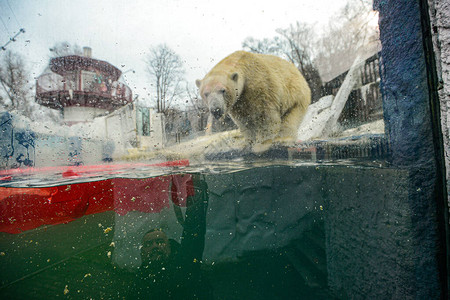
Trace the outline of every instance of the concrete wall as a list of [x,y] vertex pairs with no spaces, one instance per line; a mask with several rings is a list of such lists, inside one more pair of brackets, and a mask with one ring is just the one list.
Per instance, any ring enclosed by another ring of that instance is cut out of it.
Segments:
[[114,141],[116,150],[115,149],[114,156],[119,157],[126,154],[127,149],[135,146],[136,140],[136,111],[132,105],[128,105],[108,115],[103,118],[98,118],[98,121],[105,124],[105,139],[107,140]]
[[95,118],[102,115],[105,115],[107,111],[106,109],[91,107],[81,107],[73,106],[71,107],[66,107],[63,111],[64,121],[69,124],[77,122],[82,122],[91,121]]
[[443,134],[446,163],[447,181],[447,185],[450,178],[450,2],[447,0],[428,0],[430,15],[434,49],[436,58],[436,62],[438,77],[440,84],[438,92],[440,100],[441,123]]
[[45,167],[84,164],[95,164],[101,162],[107,157],[111,158],[113,153],[109,141],[96,137],[86,138],[90,134],[88,129],[73,128],[66,126],[61,126],[57,127],[53,124],[40,123],[38,124],[30,123],[28,119],[20,116],[4,113],[0,115],[1,125],[0,130],[0,168],[4,169],[22,167]]
[[148,108],[149,112],[150,132],[149,136],[138,135],[138,147],[142,148],[153,149],[159,149],[165,146],[166,141],[165,138],[165,121],[163,113],[157,113],[154,109]]
[[42,121],[38,122],[32,122],[23,116],[7,113],[0,114],[0,169],[23,167],[42,167],[87,164],[96,164],[113,160],[122,156],[127,153],[127,149],[133,147],[136,141],[135,120],[136,113],[133,106],[129,105],[122,108],[105,117],[99,117],[90,122],[82,122],[69,126]]
[[[415,198],[410,191],[416,188],[410,173],[405,170],[386,168],[335,166],[306,166],[294,168],[278,167],[252,169],[228,174],[206,175],[209,198],[206,216],[206,229],[203,262],[210,265],[215,263],[235,261],[264,250],[295,249],[291,262],[304,259],[315,262],[316,270],[305,263],[297,265],[295,270],[301,274],[319,273],[321,263],[326,264],[325,279],[327,288],[344,299],[438,299],[440,294],[434,249],[431,241],[437,237],[431,235],[426,241],[422,240],[421,229],[414,220],[416,215]],[[312,253],[313,243],[299,243],[311,229],[319,243],[323,238],[324,255],[319,251]],[[313,280],[306,275],[305,280]]]

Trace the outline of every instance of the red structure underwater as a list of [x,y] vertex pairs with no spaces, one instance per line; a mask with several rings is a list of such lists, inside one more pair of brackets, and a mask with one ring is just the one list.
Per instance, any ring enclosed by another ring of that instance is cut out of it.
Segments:
[[[117,214],[124,215],[131,211],[137,211],[149,213],[157,213],[170,206],[170,202],[178,206],[185,206],[187,197],[194,195],[192,175],[169,175],[139,179],[135,178],[115,178],[79,183],[64,184],[55,186],[30,188],[26,187],[0,187],[0,232],[16,234],[45,225],[52,225],[70,222],[83,216],[114,210]],[[42,169],[5,170],[0,172],[0,181],[9,181],[16,177],[25,174],[42,174],[46,171],[60,171],[62,178],[84,176],[94,176],[104,172],[116,175],[131,165],[128,164],[118,165],[63,167]],[[187,160],[172,161],[156,164],[134,164],[135,167],[149,166],[163,168],[190,165]]]

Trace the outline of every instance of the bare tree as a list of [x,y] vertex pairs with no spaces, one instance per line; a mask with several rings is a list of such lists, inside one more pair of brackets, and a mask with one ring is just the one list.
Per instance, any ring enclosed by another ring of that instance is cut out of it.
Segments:
[[198,88],[194,87],[190,87],[189,84],[186,84],[186,93],[189,100],[188,100],[193,108],[195,115],[196,118],[193,123],[197,125],[193,127],[198,129],[198,131],[203,130],[204,130],[207,125],[207,120],[209,113],[208,109],[204,102],[199,95],[199,91]]
[[284,37],[288,44],[288,48],[285,54],[292,63],[295,64],[300,71],[304,76],[310,87],[312,102],[317,101],[322,95],[322,82],[317,68],[314,63],[313,58],[315,54],[316,46],[316,33],[313,26],[306,23],[296,22],[295,26],[290,24],[289,28],[283,29],[277,29],[277,33]]
[[257,53],[273,54],[287,59],[296,65],[305,77],[311,89],[313,102],[319,99],[322,95],[322,81],[327,81],[344,72],[349,68],[359,53],[367,57],[375,53],[379,41],[377,28],[370,22],[372,13],[371,0],[348,0],[347,4],[342,8],[323,30],[321,35],[313,26],[299,21],[285,29],[277,29],[278,36],[268,39],[257,40],[250,37],[245,40],[242,45],[245,50]]
[[7,50],[0,64],[0,85],[4,92],[6,97],[1,97],[1,104],[8,110],[21,110],[27,116],[30,112],[27,103],[30,92],[29,74],[26,70],[25,64],[23,58],[18,54]]
[[300,71],[304,72],[307,68],[307,66],[312,64],[312,57],[314,50],[315,33],[313,26],[306,23],[296,22],[295,26],[291,24],[288,28],[284,29],[277,29],[276,32],[282,36],[287,43],[288,47],[285,46],[284,53],[292,63],[296,64]]
[[76,44],[71,45],[69,42],[65,41],[64,42],[60,42],[55,44],[53,47],[49,48],[49,49],[51,53],[51,57],[58,57],[72,55],[80,55],[84,54],[80,46]]
[[188,83],[186,85],[186,93],[190,103],[194,109],[196,111],[199,113],[203,113],[207,111],[207,107],[199,95],[199,91],[198,88],[194,87],[190,87]]
[[60,115],[58,111],[41,106],[34,101],[32,92],[34,85],[29,82],[30,77],[23,58],[18,54],[10,51],[6,51],[0,62],[0,105],[9,111],[14,111],[17,113],[33,120],[45,120],[59,123],[60,119]]
[[316,58],[316,62],[320,67],[322,76],[325,80],[329,80],[347,70],[357,56],[367,57],[375,53],[379,44],[379,35],[377,27],[370,21],[375,17],[372,12],[371,1],[363,0],[348,0],[347,4],[339,11],[335,17],[331,19],[320,39],[317,43],[318,54]]
[[183,90],[181,84],[184,74],[183,64],[181,58],[165,44],[162,44],[150,49],[150,53],[146,60],[147,66],[147,70],[154,84],[154,88],[156,89],[156,104],[157,112],[166,113],[170,107],[174,99],[182,94]]
[[286,41],[281,39],[279,36],[276,36],[272,38],[265,38],[261,40],[255,39],[251,37],[246,38],[242,44],[242,47],[246,50],[254,53],[269,54],[276,55],[282,57],[285,53],[287,49],[287,45]]

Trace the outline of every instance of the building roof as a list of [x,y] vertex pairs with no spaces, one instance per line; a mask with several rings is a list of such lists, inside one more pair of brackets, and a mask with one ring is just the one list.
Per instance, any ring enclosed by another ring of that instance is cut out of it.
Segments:
[[97,70],[103,73],[108,75],[113,81],[117,81],[121,75],[122,72],[111,64],[107,62],[83,56],[72,55],[68,56],[57,57],[50,60],[50,69],[54,72],[60,75],[64,75],[68,72],[78,70]]

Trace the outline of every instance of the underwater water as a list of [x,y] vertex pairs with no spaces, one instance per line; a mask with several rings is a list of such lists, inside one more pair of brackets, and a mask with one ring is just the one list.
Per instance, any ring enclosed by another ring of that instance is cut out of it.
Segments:
[[399,298],[413,290],[415,256],[414,229],[412,223],[413,212],[407,201],[409,188],[408,171],[393,169],[380,162],[354,164],[347,162],[341,163],[293,163],[247,164],[238,162],[169,168],[155,168],[146,166],[63,177],[61,173],[47,174],[24,174],[1,182],[0,219],[0,298],[5,299],[50,299],[54,298],[93,299],[332,299],[359,298]]

